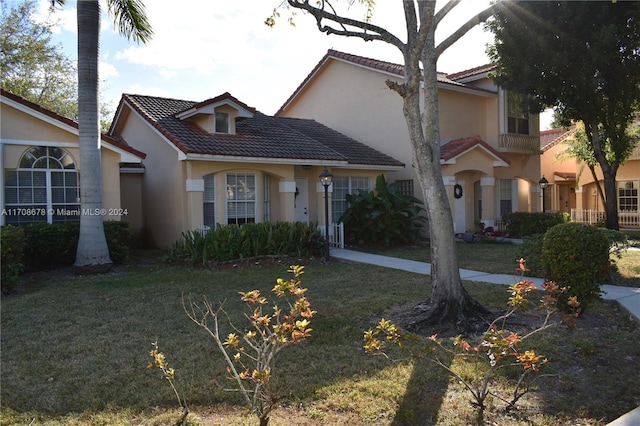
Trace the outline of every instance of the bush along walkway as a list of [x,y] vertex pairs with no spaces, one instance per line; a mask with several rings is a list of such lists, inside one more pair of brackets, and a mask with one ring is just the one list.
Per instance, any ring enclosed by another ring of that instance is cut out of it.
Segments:
[[[354,262],[369,264],[421,274],[430,275],[432,266],[428,263],[361,252],[344,249],[333,248],[330,253],[333,258]],[[638,321],[640,321],[640,288],[616,286],[612,285],[601,285],[602,298],[608,300],[615,300]],[[492,274],[464,269],[460,269],[461,280],[465,280],[508,285],[514,284],[515,275],[505,274]],[[640,425],[640,406],[609,424],[608,426],[635,426]],[[540,290],[544,282],[543,278],[522,277],[533,282]]]

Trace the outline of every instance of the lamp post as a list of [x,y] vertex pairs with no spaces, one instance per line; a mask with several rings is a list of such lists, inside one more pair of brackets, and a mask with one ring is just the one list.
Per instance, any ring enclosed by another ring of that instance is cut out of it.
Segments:
[[539,187],[541,188],[542,192],[542,213],[546,212],[546,198],[545,193],[549,183],[547,179],[543,176],[539,181]]
[[325,168],[319,176],[320,181],[324,188],[324,198],[325,220],[325,262],[329,264],[329,225],[328,202],[328,189],[332,182],[333,175]]

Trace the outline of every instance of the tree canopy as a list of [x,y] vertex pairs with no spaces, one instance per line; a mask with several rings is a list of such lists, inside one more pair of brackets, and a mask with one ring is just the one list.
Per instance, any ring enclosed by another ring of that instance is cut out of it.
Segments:
[[496,65],[495,82],[504,88],[528,95],[530,108],[540,111],[547,106],[553,106],[563,122],[582,121],[595,158],[603,171],[606,200],[607,228],[618,228],[615,178],[618,168],[628,157],[633,147],[633,142],[628,130],[634,114],[638,111],[640,99],[640,2],[541,1],[537,2],[507,2],[488,25],[496,37],[495,43],[489,50],[489,55]]
[[77,99],[76,68],[74,62],[62,53],[62,46],[54,44],[52,40],[52,28],[55,24],[49,21],[37,22],[32,19],[36,11],[37,4],[35,0],[26,0],[22,4],[10,6],[8,2],[2,2],[2,12],[0,18],[0,85],[6,90],[71,119],[77,120]]

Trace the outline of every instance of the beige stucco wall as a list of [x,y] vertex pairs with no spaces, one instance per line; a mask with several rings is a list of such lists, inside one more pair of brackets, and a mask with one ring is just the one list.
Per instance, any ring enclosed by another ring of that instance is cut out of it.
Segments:
[[122,129],[121,135],[131,146],[148,154],[144,161],[146,169],[143,184],[144,225],[150,246],[169,247],[186,228],[183,210],[185,199],[185,183],[182,168],[182,164],[178,159],[178,151],[162,140],[159,134],[135,114],[128,114],[121,123]]
[[[407,164],[406,169],[388,172],[388,180],[392,182],[403,179],[414,179],[415,196],[422,198],[418,180],[412,167],[413,156],[402,108],[402,101],[399,95],[389,89],[385,82],[388,78],[397,81],[397,77],[337,60],[330,60],[310,81],[284,109],[282,116],[314,119]],[[530,194],[540,177],[539,155],[503,153],[512,164],[508,167],[493,167],[494,158],[490,158],[480,150],[476,149],[456,159],[456,165],[442,165],[442,172],[449,197],[453,204],[453,182],[448,177],[464,181],[465,202],[464,207],[465,227],[474,228],[473,184],[486,176],[517,181],[516,203],[520,211],[537,211],[539,200]],[[456,88],[443,88],[439,89],[440,132],[442,142],[478,135],[489,144],[498,149],[501,122],[499,105],[501,94],[462,92]],[[532,115],[531,125],[534,130],[533,134],[538,135],[539,118]],[[494,199],[486,212],[495,214]],[[495,191],[483,190],[483,196],[495,196]],[[481,82],[485,88],[491,87],[490,80]]]
[[[39,117],[26,113],[3,102],[0,117],[0,136],[2,140],[2,168],[17,168],[21,158],[26,151],[35,146],[55,146],[63,149],[72,156],[77,169],[81,170],[77,131],[74,127],[45,116]],[[101,151],[102,183],[103,195],[102,204],[107,214],[103,216],[105,220],[120,220],[120,175],[119,168],[121,155],[103,146]],[[4,173],[2,173],[0,186],[4,187]],[[4,198],[0,202],[4,203]]]
[[144,173],[121,173],[120,178],[121,208],[127,213],[120,219],[129,223],[132,235],[135,238],[142,237],[141,232],[142,234],[144,226],[143,217],[144,213],[143,206],[143,200],[141,196],[143,189],[143,183]]

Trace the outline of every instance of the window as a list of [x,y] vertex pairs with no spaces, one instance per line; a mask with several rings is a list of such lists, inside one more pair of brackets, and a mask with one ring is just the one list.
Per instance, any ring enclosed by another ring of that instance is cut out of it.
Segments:
[[509,179],[498,179],[497,182],[498,182],[499,208],[499,214],[501,218],[506,214],[513,212],[512,193],[512,186],[513,180]]
[[4,203],[6,224],[23,225],[36,222],[45,222],[49,223],[71,221],[78,221],[80,216],[80,206],[79,175],[72,156],[64,150],[56,147],[33,147],[24,153],[17,169],[5,169],[5,198]]
[[227,223],[240,225],[246,223],[251,223],[255,222],[256,210],[256,180],[254,174],[244,173],[229,173],[227,176],[226,193],[227,201]]
[[204,184],[203,211],[204,215],[203,220],[204,225],[209,227],[214,228],[216,224],[215,219],[215,175],[214,173],[203,176]]
[[525,96],[514,92],[509,91],[507,94],[507,133],[529,135],[529,114],[528,109],[525,103]]
[[332,183],[333,188],[332,197],[332,223],[338,223],[339,219],[348,207],[348,203],[346,199],[346,194],[356,194],[358,190],[369,191],[371,190],[370,182],[369,178],[363,177],[350,177],[334,176]]
[[402,195],[407,196],[414,196],[414,183],[412,179],[408,179],[410,180],[398,180],[395,182],[398,186],[399,191]]
[[218,133],[229,133],[229,115],[228,113],[216,112],[215,115],[215,132]]
[[638,188],[636,182],[620,182],[618,190],[618,201],[619,211],[624,212],[637,212],[639,203],[638,202]]
[[269,222],[270,220],[270,177],[268,174],[264,174],[263,177],[263,222]]

